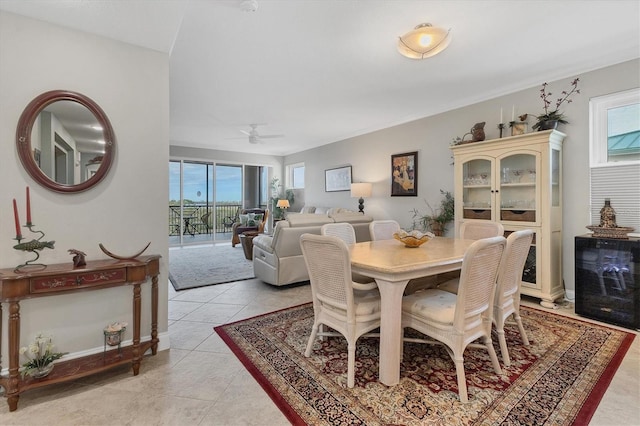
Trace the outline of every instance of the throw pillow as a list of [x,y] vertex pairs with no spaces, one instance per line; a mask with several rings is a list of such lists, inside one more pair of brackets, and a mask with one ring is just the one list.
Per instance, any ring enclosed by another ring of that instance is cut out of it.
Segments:
[[240,216],[239,214],[240,221],[240,225],[244,227],[245,226],[247,226],[247,222],[248,222],[249,215],[245,214],[241,214]]
[[256,222],[255,218],[256,214],[254,213],[250,213],[246,216],[248,216],[248,219],[246,225],[249,226],[256,226]]

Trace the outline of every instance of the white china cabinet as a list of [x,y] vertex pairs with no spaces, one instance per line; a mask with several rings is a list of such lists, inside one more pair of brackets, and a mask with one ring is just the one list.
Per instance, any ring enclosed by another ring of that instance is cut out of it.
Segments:
[[455,169],[455,232],[458,237],[461,222],[472,220],[483,220],[498,221],[505,227],[505,236],[511,232],[523,229],[532,229],[535,234],[522,277],[521,293],[541,299],[542,306],[553,306],[553,301],[565,295],[562,280],[562,169],[562,143],[566,135],[555,130],[528,133],[523,135],[452,146]]

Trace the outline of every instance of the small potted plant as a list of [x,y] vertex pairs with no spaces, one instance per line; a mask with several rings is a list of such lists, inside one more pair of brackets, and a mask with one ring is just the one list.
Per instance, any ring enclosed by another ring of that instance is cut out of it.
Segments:
[[548,83],[544,82],[540,91],[540,97],[543,101],[544,107],[544,114],[536,116],[537,122],[532,127],[533,129],[538,131],[555,129],[559,123],[564,124],[569,124],[563,113],[559,111],[560,106],[565,103],[572,103],[571,95],[581,93],[578,88],[579,78],[575,78],[571,83],[571,89],[568,91],[561,91],[561,97],[556,100],[555,105],[555,109],[551,110],[552,101],[549,99],[552,94],[551,92],[547,92]]
[[423,231],[430,231],[437,236],[443,236],[446,226],[446,224],[454,220],[455,216],[454,203],[454,198],[451,192],[440,190],[440,192],[443,196],[439,207],[435,209],[426,203],[432,213],[428,214],[424,213],[416,209],[413,209],[413,228],[419,228]]
[[41,378],[47,376],[52,370],[54,366],[53,362],[67,353],[53,352],[54,347],[51,336],[46,336],[39,332],[35,337],[34,341],[27,347],[20,348],[20,354],[25,356],[29,360],[22,365],[21,374],[23,378],[27,375],[36,378]]

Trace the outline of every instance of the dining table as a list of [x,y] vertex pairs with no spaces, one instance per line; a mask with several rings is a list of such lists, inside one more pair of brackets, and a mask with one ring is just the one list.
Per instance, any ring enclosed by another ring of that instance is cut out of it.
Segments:
[[461,269],[465,252],[476,241],[472,240],[443,237],[435,237],[418,247],[407,247],[401,242],[394,239],[363,242],[349,245],[352,272],[374,278],[378,286],[381,297],[381,312],[379,366],[379,381],[388,386],[398,385],[400,378],[400,363],[402,356],[402,334],[401,326],[403,293],[408,282],[412,279],[444,273]]

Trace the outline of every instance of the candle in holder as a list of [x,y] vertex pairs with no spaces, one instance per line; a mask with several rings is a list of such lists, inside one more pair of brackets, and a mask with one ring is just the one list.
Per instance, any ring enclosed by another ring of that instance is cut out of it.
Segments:
[[515,107],[513,104],[512,109],[512,115],[511,122],[515,122]]
[[500,123],[503,123],[503,110],[501,107],[500,112]]
[[32,224],[31,214],[30,197],[30,191],[28,185],[26,188],[26,212],[27,218],[26,216],[27,224],[28,226]]
[[15,199],[13,199],[14,219],[15,219],[16,239],[21,239],[22,237],[20,227],[20,222],[18,213],[17,204]]

